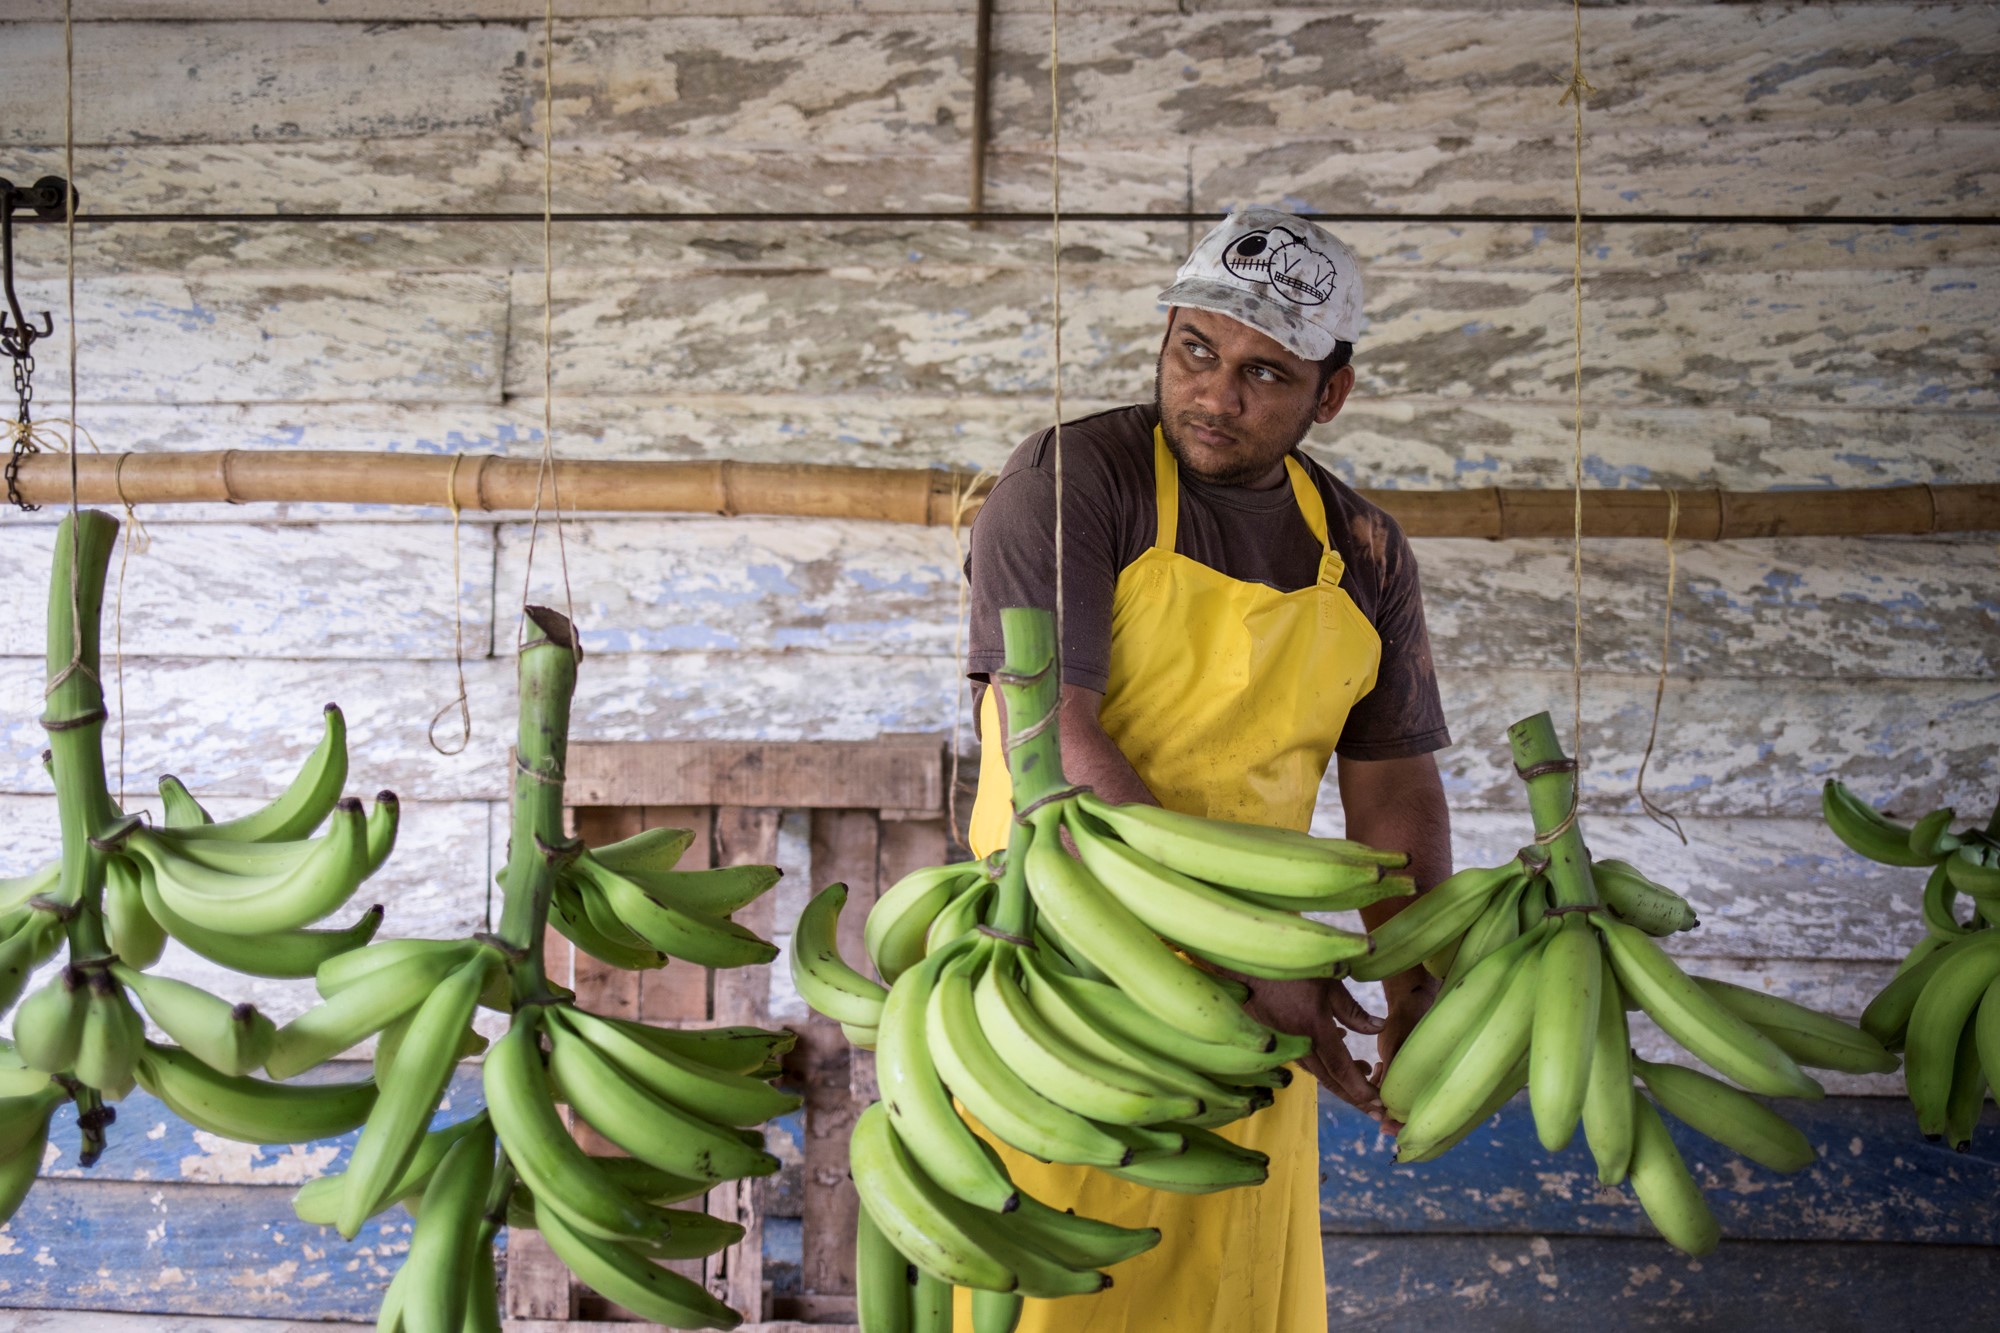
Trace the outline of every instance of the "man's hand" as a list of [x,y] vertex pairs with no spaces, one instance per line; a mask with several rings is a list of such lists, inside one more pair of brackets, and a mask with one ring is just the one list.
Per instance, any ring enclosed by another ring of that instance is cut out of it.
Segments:
[[1252,1017],[1280,1031],[1309,1038],[1314,1045],[1300,1063],[1329,1090],[1378,1121],[1384,1117],[1376,1085],[1370,1079],[1367,1065],[1353,1057],[1346,1044],[1347,1031],[1369,1034],[1380,1032],[1382,1021],[1365,1010],[1336,978],[1288,981],[1241,977],[1251,988],[1251,996],[1245,1007]]

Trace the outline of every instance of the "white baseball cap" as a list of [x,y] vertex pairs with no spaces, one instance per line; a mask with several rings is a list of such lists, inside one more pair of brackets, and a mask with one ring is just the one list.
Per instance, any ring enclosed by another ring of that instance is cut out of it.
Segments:
[[1167,305],[1221,313],[1265,334],[1302,359],[1320,361],[1333,352],[1337,341],[1353,342],[1364,328],[1362,280],[1358,258],[1346,244],[1314,223],[1276,208],[1254,206],[1238,209],[1206,235],[1178,271],[1175,283],[1158,296]]

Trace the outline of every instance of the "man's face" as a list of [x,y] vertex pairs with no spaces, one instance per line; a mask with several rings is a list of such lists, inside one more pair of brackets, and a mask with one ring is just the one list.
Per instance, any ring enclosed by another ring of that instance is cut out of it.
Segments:
[[1283,457],[1299,442],[1312,424],[1334,418],[1353,383],[1352,370],[1343,366],[1321,389],[1318,363],[1295,356],[1270,337],[1228,317],[1204,311],[1177,308],[1170,311],[1167,334],[1156,369],[1156,402],[1165,442],[1182,469],[1210,485],[1271,486],[1283,478]]

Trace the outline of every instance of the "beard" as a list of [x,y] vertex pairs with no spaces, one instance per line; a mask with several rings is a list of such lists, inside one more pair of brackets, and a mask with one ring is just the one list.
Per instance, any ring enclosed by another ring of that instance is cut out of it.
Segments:
[[[1302,441],[1313,424],[1317,411],[1317,402],[1309,402],[1294,426],[1283,432],[1284,446],[1267,456],[1262,442],[1243,440],[1238,426],[1231,422],[1209,418],[1190,412],[1182,413],[1179,422],[1169,416],[1164,406],[1161,384],[1164,355],[1163,351],[1156,364],[1154,407],[1160,422],[1163,441],[1183,474],[1192,476],[1202,483],[1217,486],[1246,486],[1266,476],[1272,467]],[[1242,454],[1218,466],[1203,466],[1194,460],[1179,427],[1182,423],[1203,426],[1232,434],[1244,446]]]

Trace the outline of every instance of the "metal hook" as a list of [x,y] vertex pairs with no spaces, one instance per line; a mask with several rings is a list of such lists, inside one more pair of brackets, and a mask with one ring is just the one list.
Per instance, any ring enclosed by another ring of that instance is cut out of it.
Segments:
[[59,176],[45,176],[30,187],[19,187],[0,177],[0,287],[4,287],[7,311],[0,314],[0,351],[15,361],[29,358],[34,340],[53,334],[52,313],[44,310],[40,329],[24,314],[15,287],[13,240],[13,213],[18,209],[30,209],[46,221],[64,217],[66,206],[73,211],[79,199],[78,191]]

